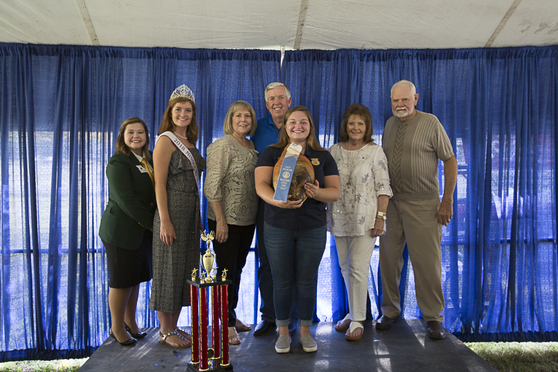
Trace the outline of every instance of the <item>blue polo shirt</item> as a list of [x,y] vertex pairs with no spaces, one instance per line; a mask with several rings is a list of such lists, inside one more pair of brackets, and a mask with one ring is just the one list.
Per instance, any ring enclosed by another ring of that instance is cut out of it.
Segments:
[[254,142],[255,148],[260,154],[270,145],[273,144],[278,143],[279,139],[280,131],[275,125],[271,115],[269,115],[263,118],[262,118],[257,121],[257,126],[256,130],[254,134],[250,139]]
[[[300,209],[285,209],[273,206],[266,203],[265,208],[265,222],[275,227],[293,230],[315,229],[326,225],[326,204],[311,198],[307,198]],[[327,150],[321,151],[317,151],[306,147],[304,155],[308,158],[313,165],[315,176],[319,183],[321,189],[324,187],[324,176],[339,175],[337,165],[333,157]],[[267,147],[260,155],[257,162],[256,167],[263,166],[269,166],[274,167],[285,148]]]

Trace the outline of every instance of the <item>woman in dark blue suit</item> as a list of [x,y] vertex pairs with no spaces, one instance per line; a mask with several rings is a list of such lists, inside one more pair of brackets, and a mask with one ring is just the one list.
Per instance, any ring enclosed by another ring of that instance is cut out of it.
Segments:
[[155,208],[155,197],[151,153],[148,149],[149,139],[147,126],[140,118],[132,117],[122,123],[116,144],[116,151],[107,164],[106,174],[109,182],[110,190],[109,202],[103,214],[100,226],[99,235],[106,249],[109,280],[109,305],[112,321],[112,326],[108,334],[124,346],[136,344],[138,338],[143,338],[147,334],[138,328],[135,317],[140,283],[151,280],[152,274],[151,264],[152,246],[152,227]]

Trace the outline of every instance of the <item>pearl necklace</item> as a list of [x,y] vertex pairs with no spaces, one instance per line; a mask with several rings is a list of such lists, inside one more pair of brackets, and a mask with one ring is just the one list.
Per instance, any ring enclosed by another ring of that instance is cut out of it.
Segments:
[[177,134],[179,133],[174,132],[172,133],[179,137],[183,139],[187,140],[187,137]]

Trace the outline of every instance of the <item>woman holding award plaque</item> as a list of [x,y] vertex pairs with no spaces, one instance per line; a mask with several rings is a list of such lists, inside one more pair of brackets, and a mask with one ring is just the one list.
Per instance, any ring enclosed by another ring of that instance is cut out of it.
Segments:
[[205,195],[210,205],[207,212],[209,229],[216,232],[213,243],[217,264],[221,272],[226,268],[231,284],[228,291],[228,304],[229,344],[236,345],[240,344],[240,340],[236,331],[248,331],[252,328],[236,318],[235,310],[237,306],[241,275],[253,238],[258,207],[258,200],[256,196],[254,176],[254,170],[258,155],[251,140],[246,138],[255,132],[257,124],[254,110],[248,102],[242,101],[236,101],[230,105],[224,120],[223,131],[226,135],[213,142],[207,149],[207,162],[208,166],[204,189]]
[[196,108],[193,93],[186,85],[182,85],[172,93],[158,133],[159,137],[153,152],[155,181],[155,190],[158,209],[155,214],[153,226],[153,278],[150,308],[156,310],[160,323],[159,342],[179,349],[191,346],[190,335],[177,327],[182,306],[190,306],[190,286],[187,282],[193,270],[199,266],[199,247],[201,226],[199,196],[199,177],[206,164],[203,158],[195,147],[198,135],[198,130],[195,113]]
[[[297,286],[297,303],[300,321],[300,341],[305,352],[313,352],[317,351],[317,345],[310,333],[316,298],[317,273],[326,244],[326,204],[337,200],[340,193],[340,186],[337,165],[329,152],[321,147],[316,139],[315,128],[310,112],[304,106],[297,106],[290,109],[286,114],[284,123],[281,129],[279,142],[263,151],[256,165],[255,176],[257,193],[266,203],[264,233],[265,243],[273,275],[276,323],[279,327],[279,335],[274,348],[279,353],[289,353],[291,340],[288,330],[293,284]],[[296,165],[292,166],[295,158]]]
[[386,211],[389,199],[392,195],[386,157],[381,147],[372,141],[372,119],[368,108],[361,104],[353,104],[346,111],[343,118],[339,136],[340,142],[332,146],[330,150],[340,169],[341,191],[339,200],[328,205],[328,229],[335,238],[339,262],[349,299],[349,314],[335,325],[335,329],[340,332],[344,332],[347,340],[357,341],[361,339],[364,332],[363,323],[366,318],[366,306],[370,261],[377,237],[384,233]]

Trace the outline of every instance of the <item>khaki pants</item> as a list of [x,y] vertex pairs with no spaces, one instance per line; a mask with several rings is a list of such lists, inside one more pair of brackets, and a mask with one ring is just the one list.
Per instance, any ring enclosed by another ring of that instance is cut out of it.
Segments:
[[356,321],[366,321],[366,306],[369,272],[370,274],[370,263],[376,239],[370,236],[371,230],[367,230],[363,236],[353,237],[335,237],[339,263],[349,298],[350,319]]
[[442,313],[445,305],[441,283],[441,249],[442,225],[438,223],[438,213],[440,201],[436,198],[423,200],[390,200],[387,211],[387,232],[380,240],[380,264],[382,281],[383,297],[381,309],[383,314],[391,318],[395,318],[401,313],[399,286],[403,261],[402,255],[406,241],[414,272],[417,302],[426,321],[443,321]]

